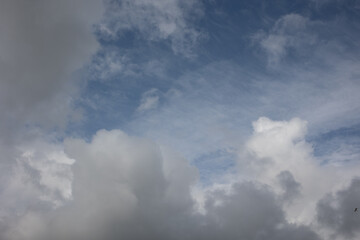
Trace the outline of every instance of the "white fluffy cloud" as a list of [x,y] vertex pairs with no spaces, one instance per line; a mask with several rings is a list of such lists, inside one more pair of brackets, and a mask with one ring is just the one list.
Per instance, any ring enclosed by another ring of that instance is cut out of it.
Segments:
[[[95,135],[90,144],[80,139],[69,139],[65,141],[65,151],[67,155],[76,160],[73,170],[74,178],[72,196],[72,200],[62,207],[55,209],[35,209],[30,205],[22,216],[14,219],[14,224],[5,231],[5,239],[19,239],[28,238],[32,235],[37,239],[62,239],[66,238],[77,239],[116,239],[116,237],[132,237],[136,239],[143,238],[147,236],[165,236],[183,221],[183,217],[192,211],[192,199],[190,195],[190,187],[196,178],[196,170],[177,154],[148,140],[129,136],[118,130],[108,131],[102,130]],[[49,222],[45,228],[40,224],[39,228],[31,227],[37,222],[32,219],[40,214],[39,222]],[[50,188],[54,187],[50,178],[42,178],[38,181]],[[47,176],[48,172],[39,171],[41,176]],[[63,175],[64,181],[72,179]]]
[[[275,121],[262,117],[253,123],[254,133],[239,153],[238,170],[229,183],[218,184],[194,190],[197,179],[197,170],[182,157],[165,146],[161,146],[148,139],[130,136],[119,130],[99,130],[88,143],[81,139],[65,139],[63,151],[59,147],[53,147],[53,151],[42,153],[44,161],[33,163],[30,157],[41,154],[39,148],[52,149],[39,144],[35,145],[39,149],[23,148],[21,161],[29,165],[29,169],[20,168],[29,174],[36,173],[38,177],[27,182],[31,195],[23,195],[24,202],[29,202],[32,198],[32,203],[18,215],[9,217],[6,225],[2,225],[4,239],[54,239],[113,239],[124,238],[141,239],[145,237],[163,239],[218,239],[225,236],[232,238],[260,239],[266,237],[272,239],[318,239],[331,233],[326,227],[336,225],[337,236],[343,236],[343,223],[333,223],[331,211],[341,211],[329,202],[349,202],[341,195],[348,190],[342,190],[358,172],[354,168],[326,166],[320,167],[312,153],[312,148],[305,140],[306,122],[297,118],[287,121]],[[63,205],[55,208],[41,206],[49,200],[39,197],[45,193],[53,199],[61,199]],[[64,169],[63,164],[72,165],[72,171]],[[339,191],[334,197],[327,197],[327,193]],[[56,159],[50,166],[47,160]],[[356,236],[357,232],[352,230],[351,236]],[[67,190],[72,192],[70,199]],[[18,176],[26,176],[23,172]],[[57,184],[53,185],[55,177]],[[355,179],[351,186],[355,186]]]
[[[51,211],[64,205],[63,204],[72,199],[72,188],[73,174],[71,168],[74,161],[65,154],[63,148],[60,144],[51,144],[47,141],[42,141],[34,139],[32,143],[24,143],[17,146],[15,151],[10,154],[7,159],[2,159],[2,181],[0,187],[0,197],[1,201],[0,212],[0,228],[2,228],[1,238],[10,239],[24,239],[28,236],[36,236],[36,232],[44,227],[43,216],[44,212]],[[2,152],[9,152],[9,149]]]
[[341,189],[349,183],[353,178],[357,176],[359,167],[346,165],[339,166],[329,165],[320,165],[320,161],[315,158],[313,154],[313,148],[305,139],[307,129],[305,121],[295,118],[289,121],[273,121],[267,118],[260,118],[253,123],[254,129],[254,134],[247,142],[245,150],[241,152],[238,162],[239,171],[248,177],[269,185],[280,195],[287,201],[291,197],[291,203],[285,206],[286,213],[289,220],[295,222],[309,224],[314,223],[316,218],[317,203],[325,194]]

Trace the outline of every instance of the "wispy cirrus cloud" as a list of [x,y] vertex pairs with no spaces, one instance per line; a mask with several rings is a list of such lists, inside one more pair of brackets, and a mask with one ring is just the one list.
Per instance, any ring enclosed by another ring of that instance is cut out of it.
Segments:
[[123,0],[125,1],[114,1],[109,3],[106,16],[104,22],[98,26],[99,37],[113,41],[124,37],[127,31],[135,31],[135,39],[137,33],[147,41],[169,41],[171,49],[177,54],[189,57],[194,56],[193,49],[202,37],[203,33],[192,24],[192,21],[203,14],[200,1],[193,0],[189,1],[180,1],[176,0],[166,1],[161,0],[151,1],[145,1],[141,0],[131,1]]
[[318,36],[312,31],[313,25],[321,25],[321,22],[318,23],[310,21],[309,19],[298,14],[289,14],[282,17],[276,21],[274,25],[268,33],[261,31],[255,34],[253,38],[256,42],[257,40],[262,49],[266,52],[268,59],[268,64],[274,66],[278,65],[280,61],[287,57],[290,51],[296,51],[296,54],[308,54],[310,49],[316,44],[318,43]]
[[149,90],[144,93],[143,94],[139,107],[137,109],[138,112],[143,112],[152,109],[156,108],[158,106],[160,97],[159,94],[159,90],[154,88]]

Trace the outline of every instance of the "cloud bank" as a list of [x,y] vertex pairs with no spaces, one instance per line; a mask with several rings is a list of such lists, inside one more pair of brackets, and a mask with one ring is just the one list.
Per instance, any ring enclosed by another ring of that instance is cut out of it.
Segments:
[[[47,196],[54,197],[53,193],[57,193],[58,199],[64,199],[60,207],[43,207],[47,199],[23,196],[26,202],[33,198],[34,203],[26,208],[19,217],[12,216],[11,224],[2,226],[2,239],[113,239],[124,238],[141,239],[145,238],[172,239],[218,239],[222,238],[271,239],[320,239],[325,236],[344,236],[352,238],[357,236],[357,221],[349,225],[345,222],[354,217],[353,210],[357,198],[356,194],[357,180],[350,180],[357,174],[354,170],[342,168],[324,170],[309,161],[313,157],[311,147],[304,139],[307,123],[299,119],[288,121],[273,121],[267,118],[261,118],[253,123],[254,133],[247,142],[245,152],[239,152],[238,169],[235,175],[231,175],[231,180],[220,185],[212,185],[202,189],[196,185],[198,177],[197,169],[177,153],[148,139],[130,136],[119,130],[102,130],[96,133],[89,142],[74,138],[65,139],[63,150],[54,148],[47,154],[43,154],[44,161],[36,163],[40,166],[31,168],[37,170],[39,189],[46,189]],[[341,172],[335,183],[330,183],[327,174],[334,174]],[[71,176],[64,174],[64,166],[72,166]],[[23,152],[23,158],[31,158],[37,153]],[[14,177],[11,182],[10,188],[17,186],[18,179]],[[318,176],[316,185],[308,176]],[[51,161],[53,165],[47,165],[45,161]],[[31,189],[30,194],[37,193]],[[198,211],[201,204],[202,211]]]

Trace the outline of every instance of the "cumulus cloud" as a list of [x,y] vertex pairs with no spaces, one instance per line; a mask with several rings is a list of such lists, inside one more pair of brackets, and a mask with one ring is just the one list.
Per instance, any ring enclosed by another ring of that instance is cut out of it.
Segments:
[[[43,218],[43,213],[57,208],[61,206],[66,202],[72,199],[72,184],[73,176],[71,166],[75,161],[65,154],[61,145],[53,143],[51,144],[47,141],[34,139],[32,143],[25,143],[17,146],[15,151],[10,154],[8,159],[2,159],[2,181],[0,195],[1,202],[0,211],[0,228],[4,229],[1,234],[1,238],[10,239],[22,239],[29,235],[35,234],[38,228],[44,227]],[[2,151],[6,153],[10,151]]]
[[[151,141],[129,136],[118,130],[111,131],[99,131],[89,144],[80,139],[68,139],[65,143],[65,151],[67,155],[76,160],[73,170],[74,178],[72,185],[72,200],[62,207],[54,209],[28,207],[23,215],[13,220],[14,224],[4,232],[3,239],[22,239],[20,235],[27,239],[33,234],[36,239],[62,239],[66,238],[77,239],[116,239],[120,237],[128,237],[140,239],[150,236],[166,236],[170,230],[183,223],[183,215],[190,214],[193,200],[190,195],[189,187],[196,177],[196,171],[181,157],[169,150],[161,148]],[[39,222],[46,223],[45,227],[33,228],[23,227],[33,224],[29,221],[40,216]],[[73,178],[64,177],[63,183]],[[26,234],[28,230],[37,232]],[[52,181],[45,181],[51,184]]]
[[[247,151],[260,161],[251,163],[257,168],[260,168],[262,177],[266,175],[266,171],[272,178],[283,170],[289,170],[296,171],[300,165],[304,168],[311,168],[312,163],[311,160],[311,146],[306,142],[304,138],[307,130],[305,121],[295,118],[289,121],[273,121],[265,117],[261,117],[257,121],[253,122],[254,133],[250,140],[247,143]],[[266,165],[271,165],[271,167],[267,169]]]
[[[254,132],[243,148],[239,146],[238,170],[229,175],[227,180],[205,187],[199,186],[197,169],[178,153],[149,139],[131,136],[119,130],[99,130],[89,142],[79,138],[68,138],[61,144],[49,144],[45,142],[37,142],[19,147],[17,164],[7,185],[1,192],[2,203],[1,214],[1,238],[6,240],[37,239],[116,239],[120,238],[197,239],[240,238],[253,239],[319,239],[328,237],[332,228],[336,236],[352,237],[357,235],[356,222],[352,222],[353,205],[356,205],[358,180],[352,180],[350,187],[343,188],[357,173],[357,168],[336,167],[332,166],[320,168],[314,159],[311,146],[305,140],[306,130],[306,122],[297,118],[287,121],[274,121],[263,117],[253,122]],[[23,194],[14,202],[14,196],[19,196],[19,191]],[[312,180],[316,176],[316,185]],[[19,204],[25,208],[19,209]]]
[[[202,188],[197,187],[198,194],[193,194],[198,178],[196,167],[189,165],[188,161],[173,151],[148,139],[130,136],[119,130],[101,130],[88,142],[81,139],[65,139],[63,151],[59,147],[52,147],[54,151],[40,153],[29,147],[22,149],[20,170],[36,177],[29,177],[22,189],[28,189],[28,195],[24,194],[22,199],[29,205],[15,217],[4,216],[7,225],[1,225],[4,239],[65,239],[112,239],[125,238],[140,239],[144,238],[173,239],[212,239],[227,238],[268,239],[320,239],[323,234],[310,223],[318,221],[321,226],[333,228],[341,235],[352,236],[356,233],[356,227],[349,229],[346,218],[351,216],[346,209],[355,204],[357,180],[353,180],[349,189],[341,190],[343,186],[355,176],[356,170],[337,168],[323,170],[313,162],[311,147],[304,139],[306,132],[306,122],[296,118],[289,121],[273,121],[263,117],[253,123],[254,133],[245,146],[245,151],[239,154],[238,172],[230,177],[231,181]],[[34,165],[31,159],[34,155],[43,160]],[[15,186],[24,181],[14,178],[11,183]],[[57,203],[53,200],[61,200],[62,205],[43,205],[47,203]],[[50,169],[46,159],[57,162]],[[326,195],[333,191],[339,191],[336,195]],[[343,213],[345,217],[332,219]],[[315,175],[317,179],[317,185],[312,180]],[[48,198],[42,197],[45,191]],[[330,175],[338,177],[329,179]],[[351,235],[345,234],[348,229]],[[26,170],[27,165],[33,167]],[[8,195],[4,199],[12,199]],[[22,173],[17,176],[27,176]]]
[[[256,179],[256,181],[269,185],[278,195],[279,201],[283,201],[285,213],[288,219],[293,222],[311,224],[315,222],[316,216],[317,202],[329,192],[339,190],[352,179],[357,176],[357,169],[356,165],[351,166],[345,165],[341,166],[327,165],[320,165],[313,153],[313,148],[305,139],[307,128],[305,121],[296,118],[289,121],[273,121],[267,118],[262,117],[253,123],[254,129],[254,135],[247,141],[245,149],[240,151],[238,161],[239,175],[244,179]],[[314,178],[316,178],[316,184],[314,184]]]
[[[198,200],[192,193],[197,180],[197,170],[178,154],[166,147],[147,139],[130,136],[119,130],[106,131],[101,129],[89,142],[79,139],[66,139],[64,143],[64,151],[68,159],[76,160],[72,169],[73,177],[71,194],[72,198],[67,200],[63,206],[55,208],[45,208],[40,204],[28,206],[23,213],[12,219],[7,226],[2,225],[3,230],[1,237],[5,239],[100,239],[113,239],[124,238],[141,239],[145,238],[170,239],[217,239],[221,238],[274,239],[321,239],[308,225],[288,222],[281,195],[270,184],[255,180],[237,180],[226,187],[211,187],[206,190],[202,190],[204,211],[199,212],[196,205]],[[280,185],[288,192],[287,196],[296,197],[288,188],[294,186],[294,179],[287,173],[280,173]],[[52,184],[44,185],[50,189],[57,189]],[[72,177],[64,175],[64,183]],[[58,162],[65,162],[60,158]],[[64,161],[71,164],[71,160]],[[39,169],[40,177],[43,173]],[[31,156],[30,152],[24,155]]]

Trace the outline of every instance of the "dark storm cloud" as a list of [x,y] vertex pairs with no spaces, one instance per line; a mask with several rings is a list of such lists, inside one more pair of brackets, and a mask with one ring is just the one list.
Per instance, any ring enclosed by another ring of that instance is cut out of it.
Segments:
[[209,234],[207,239],[287,239],[321,239],[311,229],[305,226],[299,226],[290,224],[286,221],[282,207],[276,199],[275,195],[270,189],[263,185],[250,182],[241,183],[235,184],[233,194],[229,195],[219,192],[212,196],[207,204],[208,214],[206,217],[209,224],[207,234]]
[[64,127],[70,116],[77,112],[72,108],[71,102],[77,89],[75,77],[71,75],[83,65],[96,50],[98,46],[91,27],[102,15],[102,0],[66,0],[62,1],[50,0],[38,0],[34,1],[18,0],[3,0],[0,5],[0,147],[1,151],[0,162],[0,229],[1,239],[21,239],[24,235],[28,238],[35,237],[31,234],[43,226],[41,222],[42,214],[63,200],[69,198],[68,185],[71,185],[71,165],[60,161],[66,156],[61,156],[48,144],[37,145],[38,139],[43,137],[47,141],[52,142],[54,138],[48,137],[38,128]]
[[325,227],[332,230],[335,236],[340,236],[344,237],[348,239],[352,239],[359,235],[360,223],[360,218],[358,213],[353,210],[359,207],[360,197],[360,178],[355,178],[347,188],[338,191],[334,194],[329,194],[320,200],[317,206],[317,218],[320,224]]
[[98,0],[85,1],[81,0],[71,1],[47,1],[5,0],[1,2],[0,15],[0,95],[1,131],[10,134],[23,123],[31,121],[48,125],[61,124],[69,110],[68,103],[71,98],[69,91],[73,90],[71,73],[81,67],[88,59],[97,47],[97,42],[92,33],[92,26],[100,17],[102,13],[102,2]]

